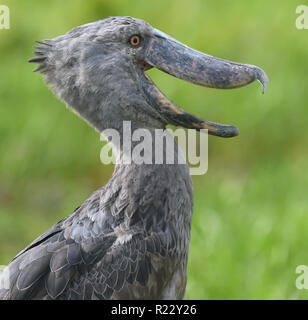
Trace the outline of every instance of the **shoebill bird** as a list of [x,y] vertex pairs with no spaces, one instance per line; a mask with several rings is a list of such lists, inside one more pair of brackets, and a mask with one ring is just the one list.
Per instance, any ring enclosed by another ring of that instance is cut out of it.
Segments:
[[[69,216],[56,224],[17,255],[6,268],[7,282],[0,290],[0,299],[183,299],[185,294],[191,223],[193,208],[193,189],[188,166],[182,163],[167,164],[164,157],[163,164],[127,164],[123,160],[131,150],[122,146],[115,148],[117,160],[113,175],[107,184],[95,192]],[[132,130],[147,129],[153,136],[153,149],[155,129],[163,129],[169,124],[197,130],[207,129],[209,134],[221,137],[232,137],[238,134],[237,127],[206,121],[181,109],[160,91],[145,72],[151,68],[156,68],[173,76],[205,87],[226,89],[240,87],[259,79],[265,91],[268,82],[266,74],[258,67],[217,58],[192,49],[141,20],[128,17],[113,17],[74,28],[65,35],[39,42],[35,48],[37,57],[29,61],[38,64],[36,71],[40,71],[51,90],[71,109],[99,132],[111,128],[123,134],[123,121],[130,121]],[[180,152],[176,146],[175,151],[180,157]]]

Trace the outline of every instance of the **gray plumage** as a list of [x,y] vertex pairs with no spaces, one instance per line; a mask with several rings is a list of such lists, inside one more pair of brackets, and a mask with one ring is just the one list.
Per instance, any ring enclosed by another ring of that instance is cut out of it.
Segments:
[[[188,166],[184,164],[125,164],[121,161],[128,152],[121,147],[116,150],[119,161],[109,182],[96,192],[69,216],[59,222],[17,255],[9,265],[9,288],[0,288],[0,299],[183,299],[185,294],[191,221],[193,208],[193,190]],[[75,112],[100,132],[108,128],[116,129],[121,134],[123,130],[123,121],[131,121],[132,129],[145,128],[154,136],[154,130],[170,124],[197,129],[206,128],[212,134],[224,137],[235,136],[238,132],[236,127],[217,124],[196,117],[179,108],[158,89],[144,72],[149,68],[154,67],[185,80],[205,86],[221,88],[238,87],[259,79],[266,88],[267,78],[263,71],[255,66],[236,63],[208,56],[185,46],[141,20],[128,17],[113,17],[74,28],[64,36],[38,42],[35,52],[37,56],[29,61],[38,64],[36,71],[40,71],[51,90]],[[129,40],[136,35],[140,41],[137,45]],[[180,153],[176,145],[175,154]]]

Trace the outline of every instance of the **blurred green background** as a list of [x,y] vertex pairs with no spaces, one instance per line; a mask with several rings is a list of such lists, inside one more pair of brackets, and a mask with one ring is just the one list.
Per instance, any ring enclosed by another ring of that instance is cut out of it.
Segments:
[[114,15],[128,15],[142,19],[195,49],[226,59],[258,65],[266,71],[270,79],[270,86],[263,97],[259,83],[235,90],[214,90],[191,85],[155,70],[149,71],[150,76],[167,95],[181,107],[203,118],[214,121],[238,125],[241,132],[240,136],[232,139],[209,138],[209,169],[206,175],[194,177],[195,201],[188,272],[187,299],[307,299],[308,291],[295,288],[296,265],[308,265],[308,157],[307,153],[308,81],[308,30],[296,30],[296,7],[305,1],[281,1],[181,0],[131,1],[117,0],[15,1],[1,0],[0,4],[9,5],[11,13],[11,30],[0,30],[0,264],[7,264],[17,252],[59,220],[69,214],[93,192],[108,181],[114,168],[100,164],[99,155],[102,144],[97,133],[85,123],[66,109],[63,103],[57,100],[44,84],[40,75],[32,73],[33,66],[26,62],[32,56],[34,41],[61,35],[75,26]]

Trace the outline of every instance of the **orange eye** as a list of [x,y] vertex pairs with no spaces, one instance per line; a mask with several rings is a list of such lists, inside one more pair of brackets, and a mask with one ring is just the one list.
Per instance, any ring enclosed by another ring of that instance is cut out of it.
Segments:
[[129,41],[132,46],[138,46],[140,44],[141,40],[140,36],[136,35],[135,35],[131,37]]

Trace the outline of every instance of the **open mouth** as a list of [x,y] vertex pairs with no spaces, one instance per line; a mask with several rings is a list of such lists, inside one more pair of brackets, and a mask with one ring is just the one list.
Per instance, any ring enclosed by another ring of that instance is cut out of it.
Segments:
[[[263,94],[267,88],[268,78],[266,74],[261,68],[251,65],[234,62],[214,57],[195,50],[181,43],[160,31],[155,29],[154,36],[152,39],[146,54],[144,64],[144,71],[154,67],[178,78],[195,84],[211,88],[228,89],[241,87],[257,80],[263,85]],[[240,130],[235,126],[221,124],[204,120],[189,113],[179,107],[174,103],[162,92],[143,71],[141,77],[142,78],[141,85],[149,103],[162,114],[169,124],[198,130],[203,129],[207,129],[209,134],[222,137],[232,137],[238,135]]]

